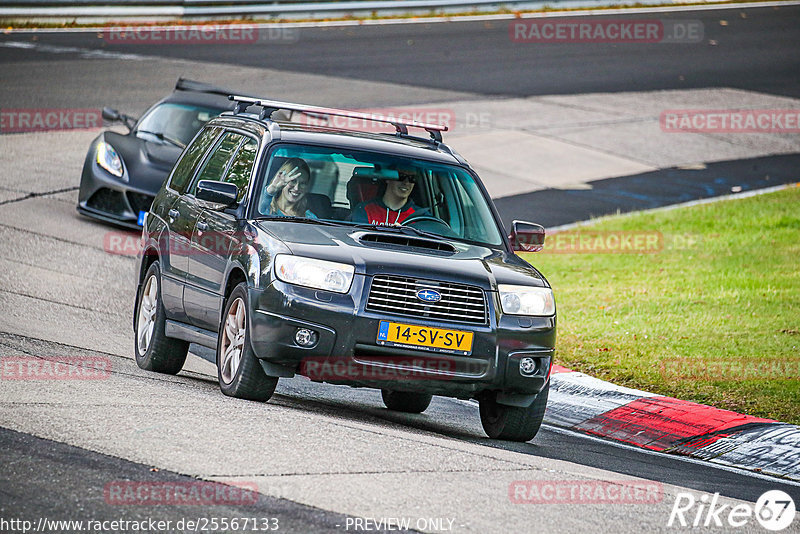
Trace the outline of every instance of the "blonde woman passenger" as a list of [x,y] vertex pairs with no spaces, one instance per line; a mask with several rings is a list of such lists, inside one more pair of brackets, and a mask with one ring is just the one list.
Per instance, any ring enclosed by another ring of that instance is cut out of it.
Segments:
[[308,209],[308,202],[307,195],[312,185],[310,168],[304,160],[299,158],[290,158],[281,165],[273,179],[267,187],[261,200],[259,208],[260,212],[267,215],[305,217],[310,218],[318,218],[313,212]]

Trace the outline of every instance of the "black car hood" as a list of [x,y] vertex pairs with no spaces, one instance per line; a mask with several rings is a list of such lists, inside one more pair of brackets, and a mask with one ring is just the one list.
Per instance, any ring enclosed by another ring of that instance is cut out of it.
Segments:
[[417,247],[400,247],[363,240],[364,235],[403,235],[384,230],[370,230],[347,225],[337,226],[327,226],[283,220],[262,220],[257,222],[258,226],[282,241],[295,255],[353,264],[357,273],[368,275],[393,274],[476,285],[488,290],[495,290],[498,283],[546,286],[547,283],[539,272],[519,257],[505,251],[443,238],[437,242],[453,245],[454,252],[428,250]]
[[182,149],[171,144],[147,141],[130,134],[123,135],[115,132],[104,132],[104,139],[115,149],[122,160],[129,180],[129,184],[132,188],[147,192],[153,195],[157,193],[181,153]]

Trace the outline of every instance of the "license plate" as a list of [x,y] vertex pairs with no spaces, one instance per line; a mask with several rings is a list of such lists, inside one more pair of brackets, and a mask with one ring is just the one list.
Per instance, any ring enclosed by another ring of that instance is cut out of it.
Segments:
[[453,330],[385,321],[380,321],[377,337],[377,344],[387,346],[397,346],[409,348],[421,348],[438,352],[465,355],[471,354],[473,339],[473,332]]

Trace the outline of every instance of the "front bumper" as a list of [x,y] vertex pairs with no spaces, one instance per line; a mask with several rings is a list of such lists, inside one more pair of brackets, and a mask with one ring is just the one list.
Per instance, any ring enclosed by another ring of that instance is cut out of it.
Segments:
[[[263,289],[249,288],[251,343],[256,356],[262,360],[288,368],[318,381],[405,391],[414,391],[465,398],[474,397],[485,391],[500,391],[511,394],[529,395],[538,394],[547,382],[554,354],[556,319],[552,317],[527,317],[507,316],[500,313],[495,293],[488,293],[489,322],[482,325],[427,320],[399,315],[389,315],[366,310],[364,304],[370,277],[357,276],[349,294],[338,294],[290,285],[279,281]],[[432,352],[428,350],[382,346],[377,343],[378,324],[383,320],[454,330],[474,332],[472,351],[469,356]],[[302,328],[311,330],[319,336],[316,344],[308,348],[296,344],[295,333]],[[519,367],[522,358],[530,358],[534,363],[527,359],[524,374]]]
[[132,229],[141,229],[139,222],[139,215],[141,211],[148,211],[155,196],[155,192],[138,189],[121,179],[112,176],[98,165],[91,157],[87,157],[82,173],[77,210],[81,214]]

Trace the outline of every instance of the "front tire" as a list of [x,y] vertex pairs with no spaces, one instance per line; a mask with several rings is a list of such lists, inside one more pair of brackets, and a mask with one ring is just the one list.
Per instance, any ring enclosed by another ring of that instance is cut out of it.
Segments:
[[227,299],[219,330],[216,361],[220,388],[225,395],[242,399],[265,402],[270,399],[278,383],[278,378],[266,375],[252,349],[248,324],[248,299],[246,283],[239,283]]
[[146,370],[167,374],[176,374],[182,369],[188,353],[189,343],[182,340],[166,337],[165,332],[166,317],[162,301],[160,269],[158,262],[154,262],[147,271],[138,297],[138,305],[135,318],[135,358],[139,367]]
[[428,407],[432,400],[432,395],[420,393],[393,391],[381,389],[382,399],[386,407],[391,410],[409,413],[423,413]]
[[517,407],[504,405],[497,403],[496,396],[487,397],[480,400],[480,416],[482,425],[486,433],[490,438],[511,441],[526,442],[534,438],[538,432],[544,417],[549,391],[549,382],[529,407]]

